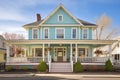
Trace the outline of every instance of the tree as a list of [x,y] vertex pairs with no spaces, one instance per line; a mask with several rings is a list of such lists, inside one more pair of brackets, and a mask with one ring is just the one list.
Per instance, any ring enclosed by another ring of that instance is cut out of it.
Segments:
[[[5,39],[6,40],[14,40],[25,39],[25,36],[24,38],[23,34],[10,33],[6,32],[4,33],[2,33],[2,35]],[[20,45],[13,45],[11,46],[12,52],[13,53],[9,56],[15,56],[13,55],[18,56],[21,54],[23,55],[24,53],[24,51]]]
[[[97,26],[96,33],[96,39],[99,40],[104,39],[105,40],[109,40],[110,39],[118,32],[117,29],[113,28],[112,29],[111,23],[112,25],[112,19],[104,13],[105,14],[101,14],[103,15],[98,19],[96,21]],[[103,50],[100,50],[100,47],[98,47],[95,52],[95,54],[99,55],[104,54],[100,52]]]
[[15,40],[20,39],[25,39],[25,36],[24,38],[23,34],[10,33],[6,32],[1,34],[3,35],[2,36],[7,40],[14,40],[17,39]]
[[[104,13],[100,18],[96,20],[97,27],[96,32],[96,39],[99,40],[101,39],[108,40],[114,35],[118,32],[117,29],[113,28],[115,29],[112,29],[111,25],[112,21],[110,17],[109,17]],[[110,30],[111,28],[112,30]]]

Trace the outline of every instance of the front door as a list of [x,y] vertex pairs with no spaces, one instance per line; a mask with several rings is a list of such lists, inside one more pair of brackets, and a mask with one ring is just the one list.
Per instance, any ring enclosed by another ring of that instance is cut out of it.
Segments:
[[63,60],[63,52],[62,51],[58,51],[57,56],[57,60],[58,62],[62,62]]

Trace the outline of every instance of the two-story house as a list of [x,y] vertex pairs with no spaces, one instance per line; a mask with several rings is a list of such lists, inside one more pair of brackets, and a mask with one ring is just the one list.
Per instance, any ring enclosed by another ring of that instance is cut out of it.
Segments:
[[[111,44],[115,41],[111,40],[93,40],[93,32],[97,27],[97,25],[83,20],[77,18],[73,15],[61,4],[54,10],[46,17],[47,18],[41,19],[41,17],[38,13],[37,16],[37,21],[35,22],[24,25],[23,28],[27,30],[28,32],[28,40],[8,40],[7,43],[8,44],[7,49],[7,65],[13,65],[18,67],[26,65],[27,66],[30,68],[36,68],[40,60],[46,61],[49,65],[49,71],[52,72],[72,72],[73,68],[73,63],[78,61],[78,60],[82,62],[83,64],[83,66],[86,62],[88,66],[91,62],[93,63],[100,62],[104,62],[109,58],[99,58],[93,57],[94,52],[93,49],[100,46],[109,45],[109,52],[111,55]],[[10,56],[10,54],[13,54],[18,55],[18,54],[15,49],[15,51],[11,51],[10,48],[11,45],[16,45],[16,50],[18,46],[23,50],[19,56]],[[61,68],[65,68],[63,70],[59,69]]]

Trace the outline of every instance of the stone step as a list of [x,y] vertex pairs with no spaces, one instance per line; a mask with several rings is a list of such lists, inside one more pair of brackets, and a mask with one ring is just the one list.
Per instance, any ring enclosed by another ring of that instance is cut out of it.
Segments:
[[70,63],[52,63],[51,66],[51,71],[49,72],[72,72],[71,66]]

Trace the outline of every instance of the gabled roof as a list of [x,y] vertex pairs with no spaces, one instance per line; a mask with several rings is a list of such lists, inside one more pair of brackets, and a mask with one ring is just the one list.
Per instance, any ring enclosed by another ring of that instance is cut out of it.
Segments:
[[35,27],[39,25],[43,20],[39,21],[38,21],[30,23],[28,24],[22,26],[24,27]]
[[82,26],[89,26],[96,27],[97,25],[83,20],[79,19],[78,19],[75,17],[66,9],[64,7],[61,3],[54,11],[53,9],[53,13],[52,11],[45,19],[43,19],[40,21],[33,22],[25,25],[23,27],[27,29],[27,28],[31,27],[35,27],[42,26],[42,24],[46,21],[53,15],[55,15],[53,14],[61,8],[69,15],[77,22],[80,23],[77,25]]
[[46,21],[53,15],[54,15],[55,11],[56,12],[61,8],[69,15],[77,22],[81,25],[79,26],[83,26],[83,24],[75,17],[66,9],[64,7],[61,3],[55,10],[52,10],[54,11],[50,13],[40,24],[41,25]]
[[79,19],[78,20],[85,26],[97,26],[97,25],[86,21]]

